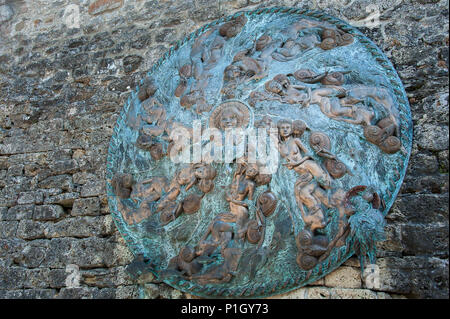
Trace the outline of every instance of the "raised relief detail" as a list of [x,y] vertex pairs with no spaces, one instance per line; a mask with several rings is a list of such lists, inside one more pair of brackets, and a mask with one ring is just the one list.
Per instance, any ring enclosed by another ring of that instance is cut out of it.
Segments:
[[298,288],[324,276],[355,254],[360,257],[362,267],[375,262],[377,241],[384,239],[384,219],[402,180],[411,146],[411,125],[408,105],[401,84],[387,60],[369,40],[341,21],[314,11],[277,8],[269,10],[261,8],[211,23],[176,45],[151,71],[128,101],[124,113],[120,115],[109,150],[107,177],[109,203],[115,222],[136,257],[136,265],[154,273],[157,278],[177,288],[199,296],[228,297],[266,296]]

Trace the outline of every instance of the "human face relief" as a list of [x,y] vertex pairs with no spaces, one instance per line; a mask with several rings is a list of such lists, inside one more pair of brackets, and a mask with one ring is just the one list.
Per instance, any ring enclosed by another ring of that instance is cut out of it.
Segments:
[[202,179],[207,177],[207,168],[204,166],[200,166],[195,169],[194,173],[197,178]]
[[289,80],[285,77],[281,78],[278,81],[283,88],[287,89],[290,85]]
[[283,88],[282,84],[277,81],[273,80],[272,80],[268,88],[270,92],[280,95],[284,95]]
[[126,174],[123,178],[122,182],[122,186],[126,188],[128,188],[132,187],[133,182],[133,178],[131,174]]
[[246,170],[246,176],[251,177],[255,177],[258,173],[258,169],[257,165],[253,164],[249,164]]
[[220,124],[223,129],[232,128],[236,128],[238,123],[237,115],[232,111],[230,110],[224,110],[221,117]]
[[292,124],[288,123],[282,123],[279,127],[280,135],[285,138],[290,136],[292,132]]

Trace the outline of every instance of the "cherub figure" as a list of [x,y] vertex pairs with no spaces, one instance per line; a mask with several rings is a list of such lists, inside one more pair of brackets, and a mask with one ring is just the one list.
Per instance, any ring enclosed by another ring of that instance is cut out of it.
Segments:
[[235,217],[236,227],[237,227],[236,236],[242,243],[244,242],[247,230],[247,224],[249,219],[248,206],[244,201],[247,197],[251,202],[256,186],[255,179],[259,172],[257,164],[239,163],[235,172],[230,190],[226,198],[230,206],[230,213]]
[[300,31],[297,38],[290,38],[283,42],[281,46],[272,54],[273,59],[278,61],[283,62],[289,61],[294,59],[304,52],[313,48],[321,42],[318,35],[311,33]]
[[156,212],[163,210],[168,204],[175,201],[181,192],[181,187],[185,185],[185,190],[187,191],[196,184],[198,184],[199,188],[202,192],[207,193],[213,189],[214,185],[213,180],[216,176],[216,172],[214,168],[207,164],[201,163],[196,164],[192,164],[176,172],[168,188],[168,190],[164,197],[159,202],[156,208]]
[[366,109],[363,107],[355,105],[362,100],[349,97],[346,96],[347,92],[343,87],[325,87],[316,89],[311,92],[310,100],[308,104],[318,104],[322,113],[330,118],[358,125],[370,125],[371,121],[374,116],[374,112]]
[[181,276],[188,279],[192,279],[192,275],[199,273],[202,269],[203,265],[195,260],[196,255],[195,254],[195,249],[189,246],[184,246],[180,251],[178,255],[172,258],[169,262],[169,264],[166,269],[161,272],[162,276],[174,275]]
[[221,219],[221,215],[218,215],[210,224],[207,230],[200,241],[197,248],[196,252],[197,256],[205,256],[209,257],[214,253],[219,246],[221,247],[221,253],[223,253],[223,250],[228,247],[228,243],[232,240],[233,228],[232,224],[228,222]]
[[[325,227],[324,217],[321,205],[324,203],[329,206],[328,199],[325,190],[331,188],[331,179],[329,175],[311,156],[307,155],[307,150],[298,137],[293,136],[292,122],[288,120],[280,120],[277,124],[279,129],[280,141],[280,154],[288,162],[284,164],[287,168],[292,169],[300,176],[295,185],[294,191],[297,203],[301,211],[304,222],[313,230]],[[308,209],[308,215],[304,210],[305,205]]]
[[298,85],[292,85],[288,77],[283,74],[279,74],[269,81],[265,83],[265,89],[270,95],[263,96],[263,98],[280,101],[281,103],[296,104],[300,104],[304,105],[309,102],[308,100],[309,96],[307,92],[309,92],[309,87]]
[[[294,129],[292,121],[285,119],[277,121],[277,125],[279,133],[279,150],[281,157],[285,158],[287,162],[285,165],[290,169],[312,158],[308,155],[304,156],[303,157],[302,152],[306,154],[309,153],[307,149],[300,140],[300,136],[294,136]],[[297,134],[302,132],[298,130]]]
[[111,183],[115,193],[118,198],[117,204],[125,220],[129,224],[134,224],[140,222],[152,215],[151,205],[160,199],[163,193],[164,192],[168,191],[168,183],[166,177],[154,177],[135,183],[131,174],[119,173],[113,177]]
[[239,86],[244,84],[253,80],[258,81],[267,76],[266,67],[264,61],[257,58],[250,57],[251,50],[245,50],[237,53],[234,57],[233,61],[230,65],[225,68],[224,73],[224,79],[223,77],[224,84],[222,89],[222,93],[226,95],[227,98],[234,98],[236,94],[236,90]]
[[193,275],[191,278],[200,284],[204,285],[210,283],[225,283],[230,281],[235,274],[238,267],[240,258],[242,254],[242,250],[238,248],[230,248],[232,247],[224,249],[223,254],[223,258],[224,260],[221,264],[212,266],[212,267],[203,273],[198,273]]

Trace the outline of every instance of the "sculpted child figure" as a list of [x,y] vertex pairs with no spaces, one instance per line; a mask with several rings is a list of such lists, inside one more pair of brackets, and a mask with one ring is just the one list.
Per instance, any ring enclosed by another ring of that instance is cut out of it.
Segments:
[[312,160],[310,156],[303,156],[302,153],[308,153],[307,149],[300,140],[300,136],[294,136],[294,129],[292,121],[285,119],[281,119],[283,120],[278,121],[277,125],[279,132],[279,150],[281,157],[285,158],[287,162],[285,165],[290,169],[292,169],[297,166],[308,160]]
[[318,104],[322,113],[330,118],[358,125],[370,125],[371,121],[374,116],[374,112],[373,112],[355,104],[362,100],[346,97],[346,90],[342,87],[326,87],[322,88],[319,88],[312,91],[309,104]]
[[249,217],[248,206],[244,201],[247,197],[251,201],[253,200],[253,196],[256,186],[255,179],[259,172],[256,164],[238,164],[238,167],[233,179],[230,192],[226,198],[230,206],[230,212],[235,218],[237,228],[236,233],[237,238],[243,243],[246,235]]
[[202,163],[197,163],[183,168],[176,172],[168,188],[168,191],[158,204],[156,208],[156,212],[159,212],[165,208],[169,204],[175,201],[181,192],[181,187],[185,185],[185,190],[188,191],[193,185],[198,184],[200,190],[204,193],[208,193],[213,189],[214,185],[212,180],[216,177],[216,172],[214,168],[209,165]]
[[164,192],[168,191],[168,183],[166,177],[154,177],[135,183],[131,174],[119,173],[114,176],[111,182],[114,188],[114,192],[118,198],[117,204],[125,219],[128,224],[132,224],[140,222],[152,214],[150,204],[159,200]]
[[[294,193],[303,218],[306,224],[310,225],[312,231],[316,229],[325,227],[324,217],[321,206],[322,203],[328,205],[328,197],[325,190],[331,188],[331,178],[327,172],[316,162],[308,155],[303,155],[302,152],[307,154],[307,149],[301,142],[299,138],[293,136],[293,126],[291,121],[287,120],[280,120],[277,125],[279,129],[280,141],[280,153],[283,158],[286,158],[287,163],[285,165],[288,169],[292,169],[299,174],[299,178],[295,184]],[[304,210],[305,205],[308,209],[308,215]]]
[[283,103],[294,104],[300,104],[305,105],[308,101],[308,93],[304,91],[305,89],[309,92],[309,88],[305,86],[295,85],[292,84],[287,76],[283,74],[279,74],[269,81],[265,83],[265,90],[273,95],[266,97],[273,100],[277,100]]

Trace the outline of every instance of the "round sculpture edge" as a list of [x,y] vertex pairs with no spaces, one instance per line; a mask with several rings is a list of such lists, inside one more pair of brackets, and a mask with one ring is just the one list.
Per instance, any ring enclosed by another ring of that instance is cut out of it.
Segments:
[[[239,11],[232,15],[218,19],[201,27],[176,43],[157,61],[147,73],[149,79],[158,67],[179,48],[189,41],[198,37],[212,27],[218,24],[229,21],[243,14],[247,16],[265,14],[293,14],[326,21],[347,32],[357,37],[361,43],[372,55],[379,64],[384,68],[386,76],[392,85],[394,93],[397,99],[402,123],[408,125],[400,127],[400,140],[405,147],[402,152],[403,156],[398,163],[401,167],[401,172],[397,172],[388,183],[390,195],[389,201],[386,201],[385,209],[382,213],[385,217],[393,204],[400,190],[401,185],[405,176],[412,148],[412,123],[410,107],[402,82],[392,64],[376,44],[357,29],[344,21],[320,11],[301,8],[277,7],[272,7],[246,11]],[[205,298],[234,298],[238,297],[254,298],[267,297],[282,294],[300,288],[316,281],[340,267],[343,263],[355,253],[353,246],[353,237],[348,237],[345,245],[336,252],[335,248],[328,259],[317,265],[306,274],[304,278],[291,278],[281,281],[276,281],[269,286],[258,285],[254,287],[219,288],[211,286],[201,286],[194,282],[176,278],[164,279],[165,283],[181,291]],[[148,261],[152,256],[146,256],[132,237],[126,231],[121,214],[111,203],[111,198],[116,197],[113,193],[110,181],[115,173],[112,166],[112,155],[118,146],[116,140],[119,133],[120,121],[123,121],[133,100],[137,97],[139,90],[139,84],[136,89],[132,91],[117,120],[111,138],[108,151],[106,170],[106,184],[108,203],[113,220],[121,235],[134,256],[143,255]],[[154,269],[150,269],[156,277],[157,275]],[[144,78],[140,80],[140,84],[144,83]],[[339,258],[335,258],[337,253]]]

